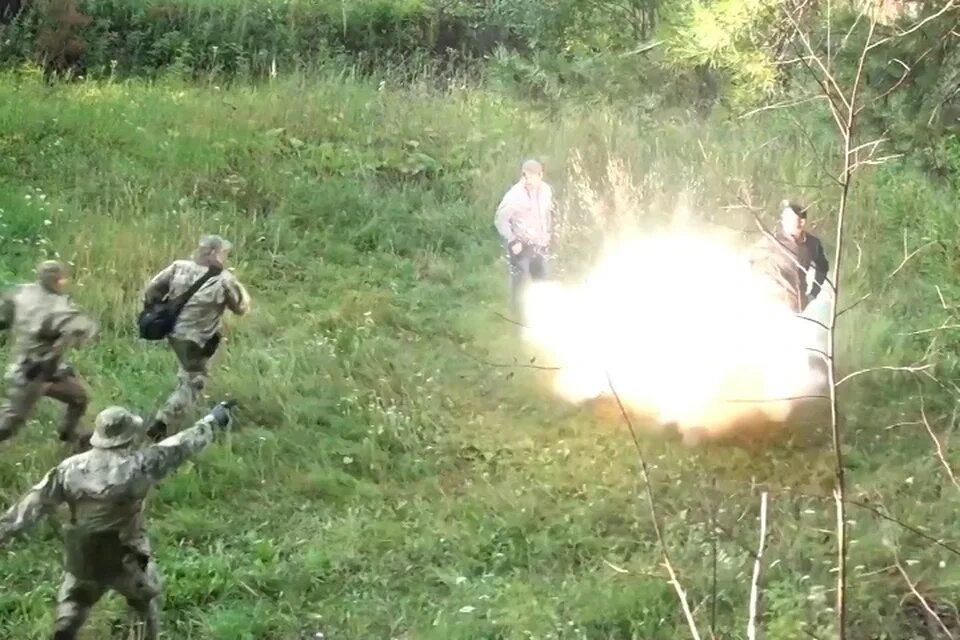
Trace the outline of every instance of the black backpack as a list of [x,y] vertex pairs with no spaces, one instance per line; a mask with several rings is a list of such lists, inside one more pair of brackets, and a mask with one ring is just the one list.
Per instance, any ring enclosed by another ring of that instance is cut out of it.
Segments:
[[156,303],[145,305],[138,318],[139,335],[143,339],[150,341],[157,341],[165,339],[174,329],[178,318],[184,306],[195,293],[211,278],[222,273],[222,268],[210,267],[208,271],[201,277],[185,292],[181,296],[172,299],[168,298]]

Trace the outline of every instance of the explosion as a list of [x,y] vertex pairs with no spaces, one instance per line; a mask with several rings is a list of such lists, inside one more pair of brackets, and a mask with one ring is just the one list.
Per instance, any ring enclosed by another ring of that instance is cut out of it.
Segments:
[[628,409],[652,417],[662,424],[675,424],[681,432],[717,434],[761,414],[770,422],[785,422],[797,396],[824,393],[813,368],[810,347],[821,349],[822,330],[777,303],[769,294],[769,283],[754,273],[741,251],[707,235],[665,233],[652,235],[633,235],[615,244],[580,286],[570,287],[551,282],[536,282],[528,288],[525,300],[527,319],[526,338],[557,368],[553,386],[560,396],[575,403],[612,394],[611,386]]

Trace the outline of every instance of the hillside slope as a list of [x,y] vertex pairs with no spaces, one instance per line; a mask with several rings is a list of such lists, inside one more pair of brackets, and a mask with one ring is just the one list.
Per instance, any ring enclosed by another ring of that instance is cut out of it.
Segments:
[[[165,483],[151,501],[151,531],[166,584],[165,621],[168,638],[397,638],[446,640],[488,638],[676,638],[686,634],[672,588],[664,578],[629,436],[609,407],[568,407],[551,394],[541,371],[492,366],[526,358],[513,328],[495,315],[504,310],[506,280],[491,222],[493,208],[525,155],[543,156],[568,212],[579,206],[567,171],[575,157],[600,181],[610,160],[628,159],[649,220],[657,219],[688,188],[713,219],[748,229],[748,218],[722,212],[744,180],[766,204],[778,201],[789,184],[822,184],[825,171],[799,152],[805,136],[773,118],[735,128],[679,122],[651,128],[609,112],[550,119],[529,107],[473,90],[440,95],[426,89],[369,86],[336,79],[295,79],[231,90],[160,83],[83,83],[53,88],[13,75],[0,78],[0,274],[7,283],[28,278],[38,259],[55,253],[75,265],[75,299],[103,322],[103,341],[73,358],[95,393],[91,413],[116,402],[147,413],[175,384],[172,354],[134,339],[133,324],[142,283],[172,258],[187,255],[200,233],[218,231],[235,242],[234,267],[254,297],[251,317],[228,325],[227,342],[215,365],[208,406],[229,393],[242,403],[236,432]],[[711,446],[692,451],[658,439],[645,439],[668,543],[703,629],[710,620],[715,516],[718,636],[742,637],[761,486],[772,491],[765,602],[768,639],[829,633],[833,582],[832,455],[823,429],[813,424],[798,444],[755,450]],[[871,288],[876,296],[851,312],[841,340],[844,369],[919,360],[928,342],[896,335],[938,324],[945,316],[932,285],[954,301],[960,287],[948,279],[958,238],[951,193],[904,165],[867,174],[855,198],[853,232],[864,250],[850,255],[850,302]],[[853,497],[880,505],[935,537],[954,538],[958,493],[944,476],[923,427],[883,427],[917,419],[916,381],[892,373],[857,380],[846,395]],[[960,565],[950,553],[865,511],[851,511],[852,637],[899,637],[918,620],[897,604],[908,589],[891,565],[891,546],[940,601],[960,597]],[[0,551],[0,638],[47,638],[59,572],[54,528],[44,524],[32,539]],[[53,406],[46,402],[38,420],[0,451],[0,504],[7,506],[63,454],[53,437]],[[86,637],[103,637],[122,605],[114,600],[95,611]],[[926,390],[928,411],[939,429],[950,410],[949,397],[935,387]],[[903,258],[902,238],[913,248],[929,237],[941,241],[886,280]],[[941,340],[933,354],[949,374],[956,363],[955,349]],[[570,235],[569,255],[589,255],[597,239]],[[829,215],[815,221],[830,246]]]

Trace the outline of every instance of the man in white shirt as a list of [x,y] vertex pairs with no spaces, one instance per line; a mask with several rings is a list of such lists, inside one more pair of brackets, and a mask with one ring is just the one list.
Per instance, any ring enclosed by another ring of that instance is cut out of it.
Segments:
[[495,225],[505,244],[511,275],[511,298],[513,313],[519,318],[522,313],[521,301],[522,289],[527,279],[540,280],[547,278],[547,257],[552,231],[552,214],[553,200],[551,187],[543,181],[543,166],[537,160],[528,160],[523,163],[521,180],[506,193],[496,211]]

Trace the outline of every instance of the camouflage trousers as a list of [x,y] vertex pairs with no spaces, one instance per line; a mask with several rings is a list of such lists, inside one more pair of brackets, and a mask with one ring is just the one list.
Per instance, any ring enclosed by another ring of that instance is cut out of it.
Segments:
[[86,412],[89,402],[89,394],[80,380],[68,365],[60,365],[53,375],[40,375],[32,379],[28,378],[26,366],[17,364],[11,367],[6,374],[6,398],[0,407],[0,442],[13,437],[24,425],[38,401],[44,397],[53,398],[66,405],[58,430],[61,440],[69,440],[74,436],[80,421]]
[[157,601],[162,589],[159,573],[152,558],[133,549],[114,546],[113,550],[102,547],[95,551],[68,550],[66,554],[67,568],[58,594],[54,640],[75,640],[93,607],[108,591],[113,590],[125,598],[134,615],[135,639],[140,640],[157,640],[159,632],[159,609]]
[[179,367],[178,376],[178,385],[157,414],[155,418],[172,428],[177,422],[183,418],[184,414],[196,405],[206,385],[208,377],[208,366],[213,349],[202,347],[191,341],[170,338],[169,342],[178,360]]

